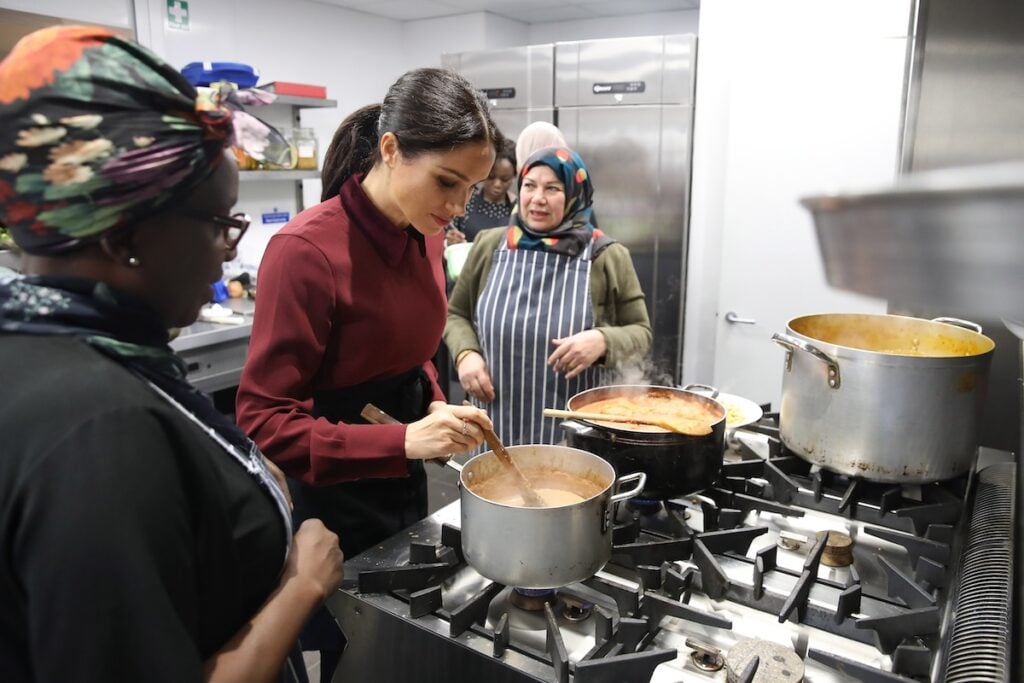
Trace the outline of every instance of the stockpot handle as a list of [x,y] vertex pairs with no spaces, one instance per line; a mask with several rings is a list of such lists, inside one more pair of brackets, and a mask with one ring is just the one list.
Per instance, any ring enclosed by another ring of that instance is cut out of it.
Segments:
[[630,474],[621,476],[616,481],[616,488],[620,489],[623,484],[632,481],[638,481],[638,484],[632,489],[628,491],[620,491],[612,496],[610,500],[612,504],[632,498],[640,493],[646,484],[647,475],[643,472],[637,472]]
[[[772,341],[786,349],[789,355],[798,350],[809,354],[826,365],[828,369],[828,385],[833,389],[839,389],[841,382],[840,370],[838,362],[813,345],[786,334],[773,333]],[[787,359],[787,371],[791,367],[791,354]]]
[[981,325],[977,323],[963,319],[951,317],[937,317],[930,320],[936,322],[948,324],[968,329],[980,334],[984,333]]
[[710,399],[716,399],[720,392],[718,389],[709,385],[697,383],[691,383],[682,387],[683,390],[701,394],[708,394]]
[[585,435],[596,430],[591,427],[583,424],[574,420],[565,420],[560,423],[561,428],[566,431],[570,431],[578,435]]

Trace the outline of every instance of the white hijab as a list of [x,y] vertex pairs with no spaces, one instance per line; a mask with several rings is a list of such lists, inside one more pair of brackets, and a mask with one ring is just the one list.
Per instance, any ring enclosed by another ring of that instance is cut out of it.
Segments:
[[528,125],[518,136],[515,149],[517,168],[517,172],[521,172],[523,163],[537,150],[547,147],[557,146],[564,147],[568,146],[560,130],[555,126],[547,122],[538,121]]

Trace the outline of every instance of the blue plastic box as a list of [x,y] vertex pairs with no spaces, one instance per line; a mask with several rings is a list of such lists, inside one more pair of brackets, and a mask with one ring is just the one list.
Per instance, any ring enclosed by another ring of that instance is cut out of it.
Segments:
[[185,66],[181,71],[184,77],[195,86],[207,86],[214,82],[227,81],[235,83],[241,88],[246,88],[255,86],[259,79],[259,72],[253,67],[246,64],[226,62],[193,62]]

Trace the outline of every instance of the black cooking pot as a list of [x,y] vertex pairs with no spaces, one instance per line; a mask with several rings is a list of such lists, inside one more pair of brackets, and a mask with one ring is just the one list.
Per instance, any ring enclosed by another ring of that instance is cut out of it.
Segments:
[[570,411],[586,411],[586,406],[595,402],[623,396],[635,396],[652,393],[699,405],[717,419],[711,426],[711,434],[695,436],[663,431],[645,431],[634,429],[627,423],[610,426],[586,420],[568,420],[562,423],[568,446],[594,453],[609,462],[619,475],[640,472],[647,474],[647,483],[639,497],[651,499],[667,499],[695,492],[710,486],[718,475],[722,466],[725,441],[725,409],[714,400],[690,391],[667,387],[632,385],[614,385],[587,390],[575,395],[566,404]]

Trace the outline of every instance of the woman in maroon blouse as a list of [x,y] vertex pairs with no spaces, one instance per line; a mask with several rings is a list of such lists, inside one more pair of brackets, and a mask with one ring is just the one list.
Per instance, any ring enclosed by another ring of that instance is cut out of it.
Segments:
[[[319,518],[339,535],[345,555],[349,558],[427,515],[427,490],[422,461],[471,450],[482,442],[482,427],[491,427],[486,414],[471,407],[446,405],[431,358],[437,349],[446,320],[445,284],[441,266],[444,227],[463,212],[472,186],[487,176],[502,140],[481,96],[462,77],[443,69],[419,69],[406,73],[391,87],[383,102],[354,111],[338,128],[324,161],[322,203],[300,213],[269,241],[259,272],[259,294],[248,357],[237,396],[237,421],[296,484],[296,513]],[[368,425],[358,415],[369,401],[406,424]]]
[[[406,73],[390,88],[382,104],[369,105],[353,113],[341,124],[325,156],[322,202],[300,213],[269,241],[258,275],[259,294],[248,356],[237,395],[237,422],[290,478],[297,519],[319,518],[338,535],[345,555],[350,558],[427,515],[427,486],[422,461],[471,450],[482,443],[482,428],[492,426],[486,414],[476,408],[446,404],[432,361],[446,323],[447,305],[441,262],[445,226],[463,212],[473,185],[486,178],[503,139],[488,113],[486,102],[462,77],[442,69],[419,69]],[[366,403],[374,403],[404,424],[371,426],[358,416]],[[323,650],[336,649],[321,628],[306,632],[305,644]]]

